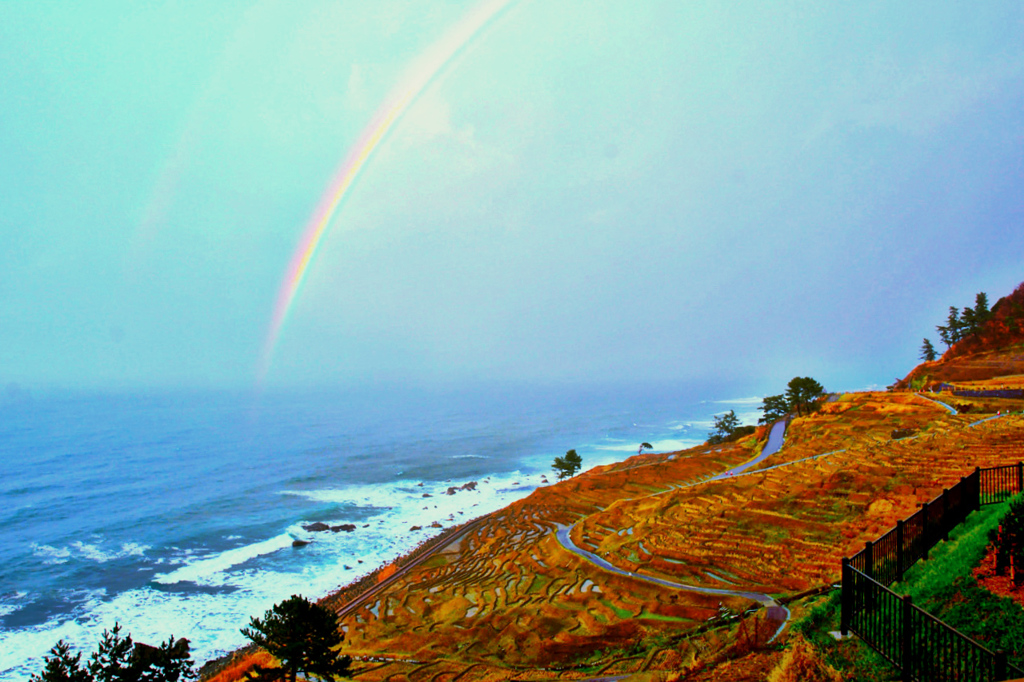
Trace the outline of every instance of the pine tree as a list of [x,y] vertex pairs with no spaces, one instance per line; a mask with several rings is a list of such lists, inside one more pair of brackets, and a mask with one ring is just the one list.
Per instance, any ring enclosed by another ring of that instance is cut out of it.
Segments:
[[784,395],[766,396],[763,400],[763,404],[759,409],[764,413],[758,421],[759,424],[769,424],[785,417],[790,413],[790,406]]
[[960,340],[962,332],[962,322],[960,318],[959,310],[954,306],[950,306],[946,325],[940,325],[936,327],[942,341],[949,347]]
[[140,656],[140,646],[137,642],[133,654],[133,663],[139,672],[139,682],[176,682],[195,678],[199,675],[194,669],[190,653],[189,641],[183,638],[175,641],[173,636],[158,647],[146,647],[149,651],[148,655],[144,657]]
[[734,434],[736,430],[740,425],[740,421],[733,409],[722,415],[713,417],[714,430],[709,434],[708,443],[713,444],[721,443]]
[[87,670],[81,666],[81,653],[72,655],[69,645],[61,639],[50,651],[50,655],[44,659],[44,670],[38,675],[31,675],[30,682],[90,682],[91,679]]
[[[335,650],[342,644],[343,636],[339,630],[335,614],[329,609],[297,595],[293,596],[266,611],[263,620],[252,616],[249,628],[243,628],[240,632],[254,643],[262,647],[281,662],[283,671],[289,681],[295,682],[298,672],[309,674],[329,680],[335,676],[350,677],[351,658],[347,656],[339,657]],[[257,679],[278,679],[281,671],[257,667]]]
[[924,338],[920,357],[922,360],[930,362],[936,360],[937,356],[936,350],[929,339]]
[[980,292],[976,295],[974,313],[975,321],[979,328],[983,326],[992,316],[989,306],[986,292]]
[[81,665],[81,653],[72,655],[69,646],[61,640],[51,651],[41,675],[32,677],[32,682],[176,682],[197,678],[197,673],[193,667],[188,640],[183,638],[175,641],[173,637],[158,647],[133,642],[130,635],[122,637],[122,627],[116,623],[112,630],[105,631],[97,650],[93,652],[86,667]]
[[961,325],[961,338],[965,338],[976,333],[978,330],[978,321],[975,315],[975,310],[969,307],[965,307],[960,317]]
[[105,630],[98,649],[92,655],[88,665],[89,673],[96,682],[133,682],[137,677],[134,673],[132,663],[132,651],[134,646],[130,635],[121,637],[121,626],[116,622],[112,630]]
[[569,449],[564,457],[556,457],[552,466],[553,469],[557,472],[559,480],[573,476],[582,467],[582,459],[574,449]]
[[795,408],[799,417],[801,416],[804,410],[809,407],[811,403],[821,397],[825,394],[825,389],[821,384],[812,378],[808,377],[794,377],[788,384],[785,396],[791,409]]

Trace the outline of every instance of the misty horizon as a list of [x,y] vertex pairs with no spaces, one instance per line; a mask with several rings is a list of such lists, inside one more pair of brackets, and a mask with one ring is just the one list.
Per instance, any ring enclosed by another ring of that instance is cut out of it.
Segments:
[[[0,116],[2,186],[0,387],[6,401],[41,391],[199,388],[244,391],[371,386],[733,384],[745,394],[775,392],[792,376],[812,376],[834,390],[886,385],[909,371],[950,305],[966,306],[983,290],[993,303],[1020,283],[1024,206],[1020,151],[1024,122],[1024,11],[1016,2],[949,8],[922,3],[870,6],[673,3],[562,5],[499,1],[373,5],[229,3],[217,7],[0,4],[0,67],[5,75],[5,106]],[[330,217],[287,306],[281,302],[296,255],[350,155],[364,148],[366,159]],[[411,77],[418,89],[386,128],[376,118]],[[367,146],[362,137],[376,129],[383,137]]]

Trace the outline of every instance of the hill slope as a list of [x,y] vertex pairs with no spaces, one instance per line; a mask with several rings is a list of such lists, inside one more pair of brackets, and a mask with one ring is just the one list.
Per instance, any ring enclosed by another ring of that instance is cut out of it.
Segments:
[[[780,658],[778,651],[757,651],[799,608],[800,595],[828,590],[840,578],[840,561],[974,469],[1018,461],[1024,448],[1024,398],[926,394],[898,391],[848,393],[789,423],[783,448],[738,475],[715,476],[755,458],[764,446],[764,430],[734,442],[668,453],[640,455],[539,489],[525,499],[480,520],[364,600],[345,610],[341,622],[360,680],[433,680],[581,679],[665,671],[663,679],[761,679]],[[1023,386],[1024,342],[1014,320],[1024,301],[1024,285],[994,306],[995,314],[980,334],[954,345],[939,361],[920,365],[900,383],[905,386],[957,382],[969,387]],[[566,550],[565,539],[586,552],[584,557]],[[339,608],[351,595],[324,600]]]
[[916,388],[929,388],[940,383],[955,383],[967,381],[988,380],[998,377],[1024,374],[1024,282],[1010,294],[1002,298],[993,306],[991,317],[976,334],[970,335],[954,344],[936,361],[923,363],[914,368],[905,378],[896,383],[895,388],[903,389]]

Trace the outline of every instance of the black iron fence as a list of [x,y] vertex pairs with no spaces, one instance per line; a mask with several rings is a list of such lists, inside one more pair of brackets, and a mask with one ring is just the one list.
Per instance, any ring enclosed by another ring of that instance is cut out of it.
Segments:
[[862,552],[842,561],[842,633],[852,632],[901,670],[904,680],[992,682],[1024,676],[1024,671],[1008,663],[1005,652],[993,652],[912,604],[910,597],[897,595],[887,587],[900,579],[919,559],[927,559],[929,550],[983,504],[1000,502],[1024,490],[1024,462],[1008,466],[978,469],[947,490],[874,542],[868,542]]
[[976,470],[980,475],[980,485],[979,496],[980,504],[991,504],[1001,502],[1024,491],[1024,462],[1014,465]]

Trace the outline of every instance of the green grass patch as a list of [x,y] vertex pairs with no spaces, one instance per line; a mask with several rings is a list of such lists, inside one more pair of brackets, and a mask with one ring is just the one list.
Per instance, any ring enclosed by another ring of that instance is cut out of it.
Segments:
[[[915,604],[991,649],[1002,648],[1009,652],[1011,661],[1020,666],[1020,654],[1024,648],[1024,610],[1011,600],[993,595],[981,588],[970,573],[985,554],[990,530],[997,527],[1009,504],[985,506],[952,532],[948,541],[932,548],[927,561],[918,562],[893,589],[900,594],[910,594]],[[857,680],[877,682],[899,679],[896,668],[856,637],[838,643],[829,633],[840,629],[841,591],[835,590],[811,606],[804,617],[794,622],[793,629],[803,634],[819,651],[829,664]]]
[[989,540],[989,533],[998,526],[1009,505],[1003,503],[983,507],[952,533],[948,542],[942,543],[931,550],[929,560],[917,564],[905,575],[905,579],[893,588],[896,592],[910,595],[915,604],[991,650],[1002,649],[1007,651],[1011,662],[1018,666],[1024,666],[1024,609],[1011,599],[992,594],[980,586],[971,573],[984,556]]
[[443,554],[439,553],[435,554],[425,561],[422,565],[428,568],[438,568],[447,565],[448,561],[446,557]]
[[535,594],[544,592],[551,581],[547,578],[539,574],[535,574],[531,583],[527,590],[527,594]]
[[896,668],[857,637],[839,642],[829,632],[839,631],[841,612],[841,591],[837,588],[826,596],[818,598],[809,609],[806,615],[793,623],[793,630],[802,634],[818,651],[826,662],[844,674],[847,679],[855,679],[859,682],[886,682],[899,679]]
[[599,602],[607,607],[615,613],[618,618],[623,619],[632,619],[632,612],[627,609],[615,606],[609,599],[600,599]]
[[965,522],[951,532],[948,541],[940,543],[930,550],[928,560],[920,561],[904,574],[904,579],[893,586],[893,590],[901,594],[909,594],[918,605],[925,609],[925,604],[939,605],[948,601],[956,593],[950,584],[953,578],[970,575],[971,571],[983,558],[988,542],[989,533],[996,527],[1008,508],[1008,503],[984,506],[980,511],[972,513]]
[[637,618],[660,621],[673,622],[685,622],[690,623],[694,620],[687,618],[653,613],[643,610]]

